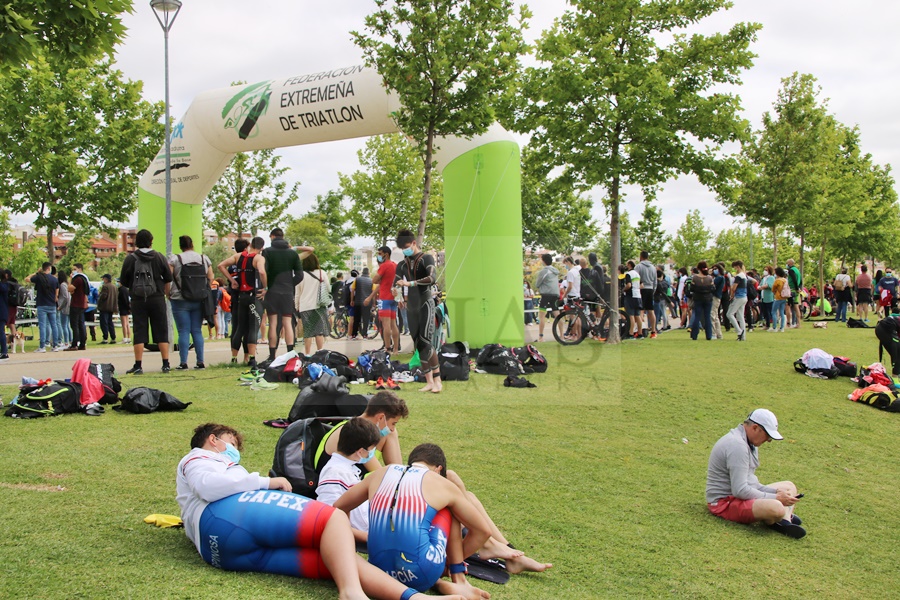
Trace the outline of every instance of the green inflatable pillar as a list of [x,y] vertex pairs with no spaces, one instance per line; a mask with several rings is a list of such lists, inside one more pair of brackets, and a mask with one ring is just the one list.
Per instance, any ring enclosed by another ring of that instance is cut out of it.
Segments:
[[445,248],[445,284],[451,324],[451,339],[468,342],[473,348],[492,343],[521,346],[524,339],[524,317],[522,243],[521,179],[519,145],[497,127],[480,139],[442,142],[438,162],[443,165]]
[[[153,248],[165,254],[166,240],[165,199],[143,189],[138,188],[138,229],[149,229],[154,237]],[[194,243],[195,251],[202,252],[203,241],[202,204],[189,204],[172,201],[172,247],[174,253],[179,253],[178,238],[182,235],[187,235],[191,237]]]

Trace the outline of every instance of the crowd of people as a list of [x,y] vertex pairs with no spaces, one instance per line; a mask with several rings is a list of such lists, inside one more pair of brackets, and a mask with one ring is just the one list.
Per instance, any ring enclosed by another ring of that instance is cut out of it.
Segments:
[[[834,314],[835,322],[847,322],[849,311],[853,310],[861,321],[868,322],[870,313],[881,319],[900,292],[900,283],[889,266],[872,277],[866,264],[860,265],[858,273],[851,277],[846,267],[826,283],[822,292],[804,287],[800,270],[792,259],[788,259],[783,267],[767,265],[761,269],[746,269],[742,261],[709,263],[701,260],[696,266],[678,268],[673,274],[666,265],[652,263],[647,252],[641,252],[638,262],[630,260],[618,267],[619,306],[624,310],[627,320],[627,339],[656,338],[661,331],[672,329],[688,329],[692,339],[697,340],[702,330],[707,340],[722,339],[727,331],[734,331],[737,341],[745,341],[747,332],[756,329],[778,332],[801,327],[804,309]],[[544,266],[534,276],[534,290],[528,280],[523,283],[526,325],[536,321],[539,328],[538,340],[543,341],[546,320],[554,318],[562,302],[568,299],[579,299],[594,303],[599,317],[602,300],[609,304],[610,278],[592,252],[587,258],[564,257],[564,274],[554,266],[551,254],[540,255]],[[581,336],[577,320],[569,336]]]

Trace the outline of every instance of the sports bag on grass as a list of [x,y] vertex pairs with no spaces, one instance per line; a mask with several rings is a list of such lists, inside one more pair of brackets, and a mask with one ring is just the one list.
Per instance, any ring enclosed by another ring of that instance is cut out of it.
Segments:
[[32,418],[82,412],[81,397],[81,385],[73,382],[57,381],[46,385],[22,390],[16,404],[11,405],[6,412],[6,416],[18,418]]
[[465,343],[457,341],[452,343],[447,343],[440,347],[439,356],[440,374],[443,381],[467,381],[469,377],[468,349]]
[[315,492],[318,482],[318,473],[315,467],[318,459],[321,455],[319,447],[324,451],[323,441],[328,433],[337,425],[345,421],[343,417],[322,417],[297,420],[283,431],[276,444],[272,467],[269,473],[270,477],[284,477],[290,481],[294,492],[315,499]]
[[137,414],[146,414],[158,411],[166,411],[183,410],[192,403],[184,403],[168,393],[157,389],[142,387],[137,387],[129,390],[122,399],[121,405],[115,406],[114,410],[131,412]]

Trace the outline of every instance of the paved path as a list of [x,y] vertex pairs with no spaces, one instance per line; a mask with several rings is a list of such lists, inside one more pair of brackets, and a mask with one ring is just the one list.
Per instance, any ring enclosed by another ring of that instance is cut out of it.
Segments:
[[[10,361],[0,363],[0,385],[17,385],[21,383],[21,377],[64,379],[71,376],[72,365],[80,358],[89,358],[96,363],[112,363],[120,375],[132,366],[134,359],[133,350],[130,344],[103,345],[89,341],[86,350],[77,352],[55,352],[39,353],[31,352],[10,354]],[[376,349],[382,346],[381,340],[350,341],[345,339],[337,340],[328,338],[324,348],[341,352],[354,359],[365,350]],[[229,340],[207,340],[205,346],[205,361],[208,366],[229,362],[231,357]],[[158,352],[144,352],[143,367],[147,372],[157,372],[161,366],[161,358]],[[411,351],[411,341],[409,336],[401,336],[401,343],[403,351]],[[170,362],[173,368],[180,362],[177,353],[170,353]],[[262,359],[267,358],[267,350],[261,346],[258,350],[258,356]],[[195,355],[191,350],[188,363],[192,368],[195,363]],[[286,351],[283,341],[278,349],[282,352]]]
[[[132,346],[123,344],[105,345],[89,341],[84,352],[58,352],[36,353],[32,351],[10,355],[10,361],[0,363],[0,385],[19,385],[22,377],[64,379],[71,376],[71,367],[76,360],[85,357],[96,363],[112,363],[120,375],[132,366],[134,360]],[[376,349],[382,346],[381,340],[350,341],[346,339],[337,340],[326,338],[325,348],[338,351],[354,359],[365,350]],[[206,365],[215,365],[229,362],[231,357],[229,340],[207,340],[205,345]],[[157,372],[161,366],[161,356],[155,352],[145,352],[142,368],[147,372]],[[533,343],[537,338],[537,325],[525,326],[526,343]],[[409,354],[413,351],[411,338],[405,335],[400,337],[402,351]],[[267,358],[267,348],[258,347],[258,358]],[[172,368],[178,365],[177,353],[172,352],[170,358]],[[195,365],[195,356],[192,350],[189,356],[189,365]],[[549,326],[545,333],[545,339],[553,341]],[[285,349],[283,341],[279,348],[282,353]]]

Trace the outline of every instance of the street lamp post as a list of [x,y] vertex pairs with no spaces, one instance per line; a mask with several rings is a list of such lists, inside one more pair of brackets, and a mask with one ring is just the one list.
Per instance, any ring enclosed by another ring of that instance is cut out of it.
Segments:
[[165,76],[165,199],[166,221],[166,257],[172,254],[172,209],[171,186],[171,143],[170,120],[169,87],[169,73],[168,34],[183,4],[180,0],[150,0],[150,5],[155,12],[154,13],[164,32]]

